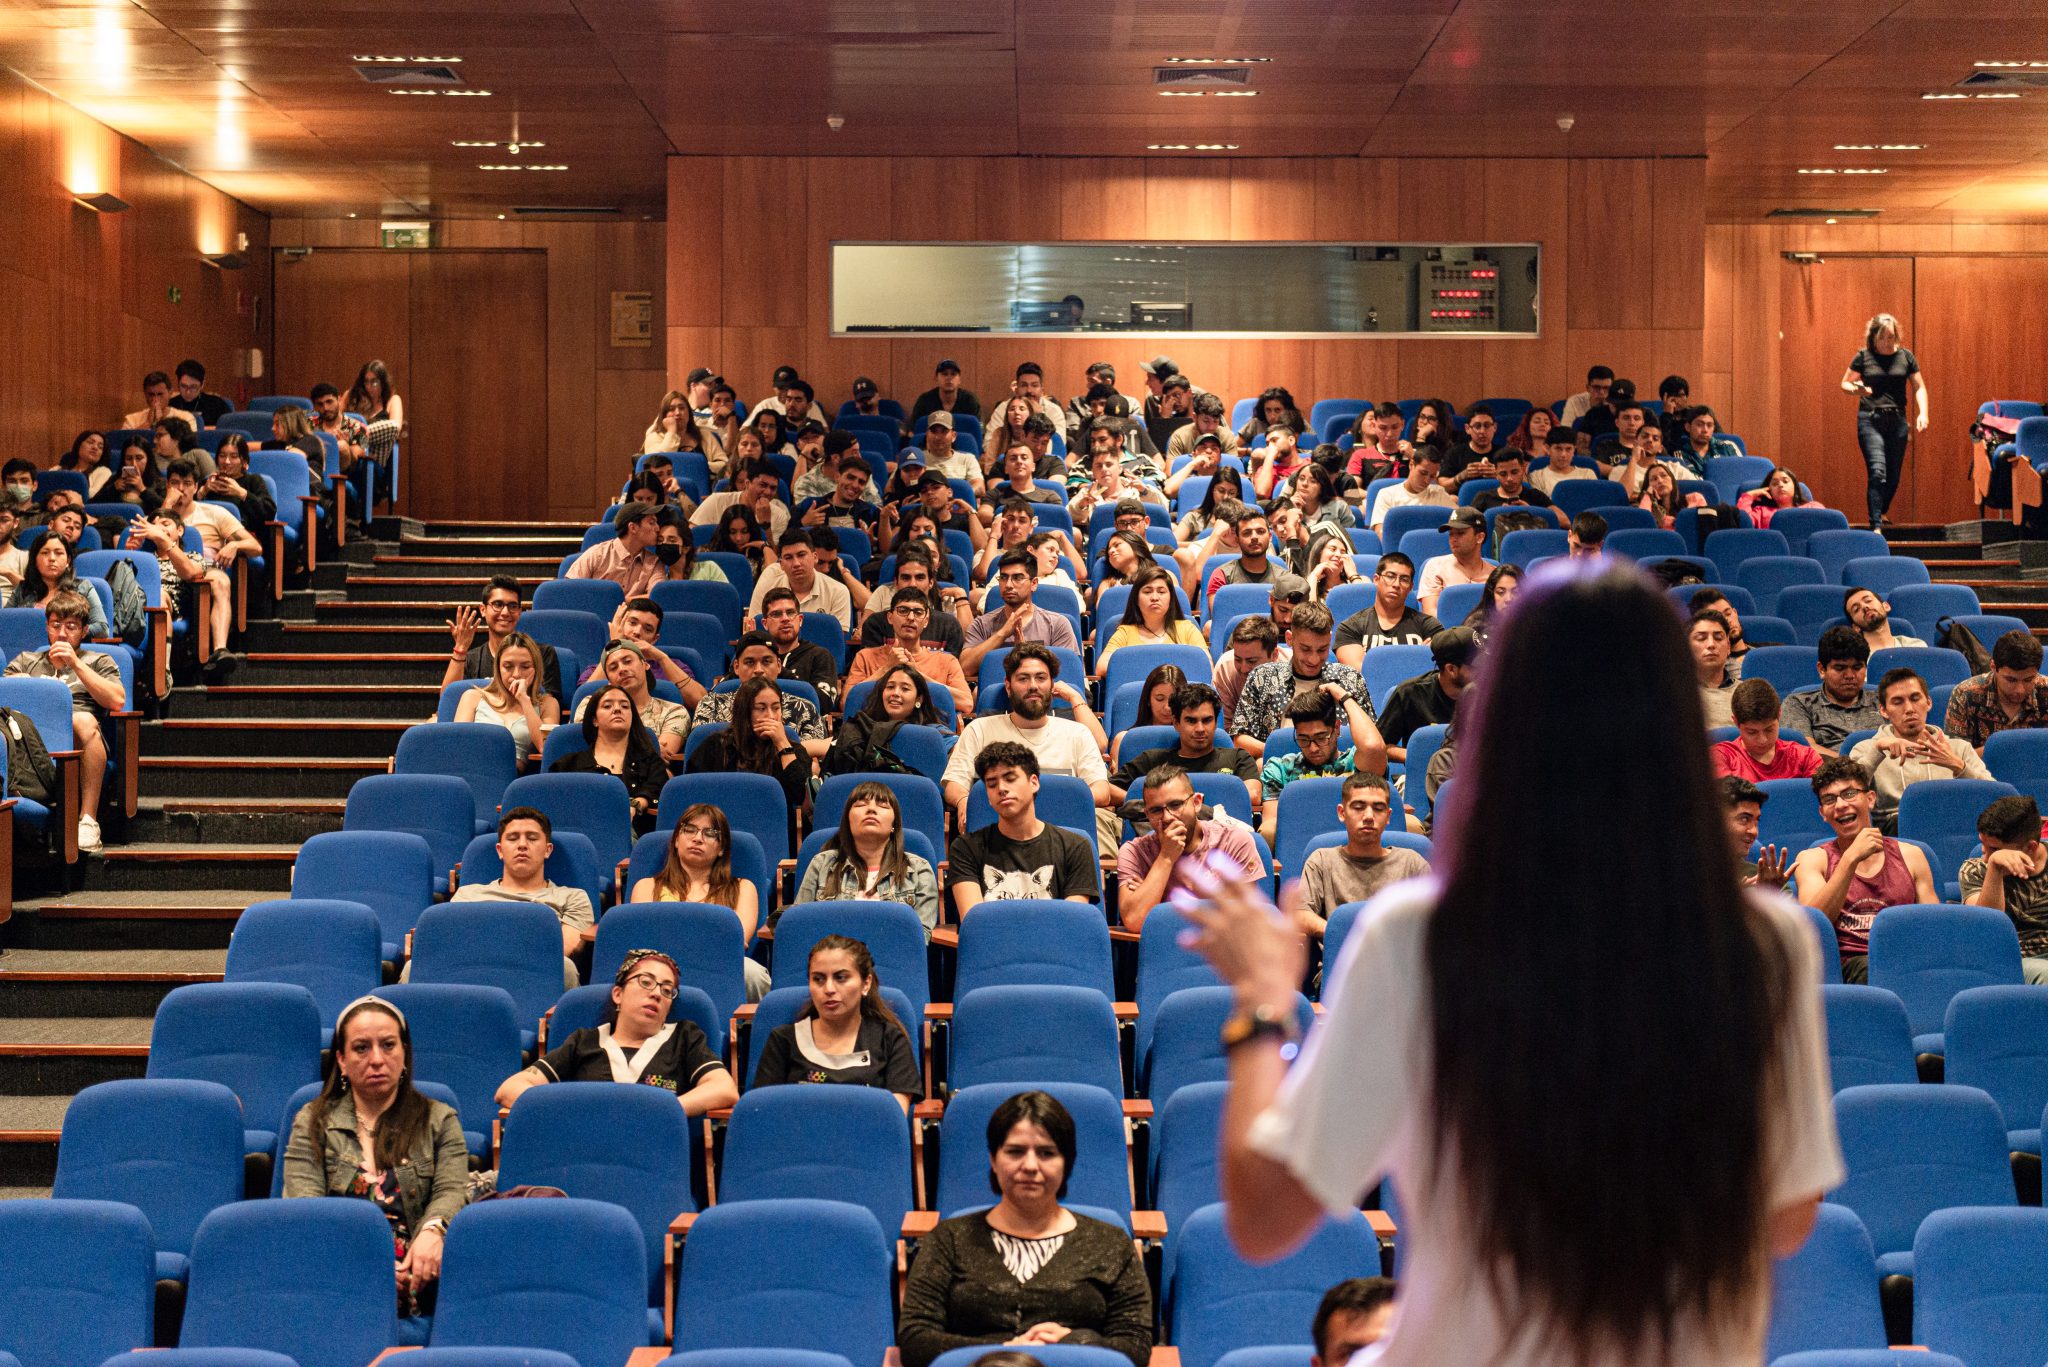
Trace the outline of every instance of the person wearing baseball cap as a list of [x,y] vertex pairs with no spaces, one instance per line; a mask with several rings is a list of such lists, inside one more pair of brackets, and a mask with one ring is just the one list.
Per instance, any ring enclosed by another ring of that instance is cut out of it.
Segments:
[[917,398],[911,410],[910,422],[913,429],[926,415],[942,411],[972,417],[978,420],[982,417],[982,407],[978,397],[961,386],[961,368],[958,361],[948,358],[940,361],[935,369],[936,384]]
[[616,537],[591,546],[578,556],[562,577],[573,579],[607,579],[621,584],[627,599],[646,595],[653,584],[667,578],[667,567],[652,550],[659,537],[659,508],[648,502],[636,501],[622,504],[613,516]]
[[1116,370],[1108,361],[1098,361],[1088,366],[1082,391],[1066,406],[1065,417],[1069,443],[1072,444],[1082,425],[1096,413],[1090,402],[1093,392],[1099,386],[1108,389],[1107,412],[1128,419],[1134,410],[1130,400],[1116,390]]
[[1163,448],[1177,430],[1186,424],[1192,415],[1194,388],[1186,376],[1175,374],[1160,384],[1158,393],[1146,396],[1142,408],[1143,423],[1155,446]]
[[1377,722],[1387,744],[1389,761],[1406,762],[1406,742],[1423,726],[1453,722],[1458,701],[1471,685],[1479,653],[1477,639],[1472,628],[1461,626],[1439,631],[1430,642],[1433,670],[1405,681],[1393,690]]
[[1446,586],[1462,583],[1483,584],[1495,566],[1482,555],[1486,534],[1486,522],[1483,514],[1473,507],[1456,507],[1437,529],[1449,537],[1449,553],[1429,558],[1423,565],[1418,581],[1417,596],[1422,612],[1435,617],[1438,597]]
[[985,478],[979,457],[955,445],[956,435],[954,414],[941,408],[931,413],[926,420],[923,442],[928,468],[950,479],[962,480],[972,486],[978,496],[984,487]]
[[866,416],[881,416],[879,390],[875,380],[864,375],[856,377],[851,388],[852,401],[856,412]]
[[801,378],[795,367],[786,364],[776,367],[771,380],[771,393],[754,406],[753,413],[766,409],[788,416],[788,411],[784,395],[785,391],[798,384]]
[[712,389],[718,378],[715,373],[707,367],[700,366],[691,370],[686,379],[684,392],[694,413],[701,417],[709,415]]

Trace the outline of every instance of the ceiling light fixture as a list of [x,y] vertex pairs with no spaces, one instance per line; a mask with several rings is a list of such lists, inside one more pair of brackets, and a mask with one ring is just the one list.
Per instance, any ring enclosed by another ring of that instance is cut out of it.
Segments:
[[477,169],[485,171],[565,171],[570,168],[565,164],[537,164],[506,163],[502,164],[479,164]]
[[132,205],[113,194],[106,191],[89,194],[74,195],[74,201],[81,206],[99,213],[117,214],[127,211]]
[[1807,175],[1879,175],[1888,174],[1888,168],[1852,167],[1843,168],[1823,167],[1814,168],[1798,168],[1798,174]]
[[1198,90],[1164,90],[1157,92],[1163,97],[1194,98],[1207,96],[1210,92]]
[[1212,65],[1255,64],[1271,63],[1273,59],[1269,57],[1227,56],[1221,57],[1199,56],[1173,56],[1163,59],[1166,64]]
[[455,97],[487,97],[493,94],[491,90],[468,89],[398,88],[389,91],[392,95],[434,97],[442,96]]
[[498,142],[491,140],[454,140],[451,145],[458,148],[493,148],[499,146]]
[[1832,150],[1845,151],[1912,151],[1925,150],[1926,144],[1834,144]]
[[460,64],[464,59],[458,56],[377,56],[355,55],[350,58],[352,63],[400,64]]
[[1222,150],[1239,150],[1240,144],[1222,143],[1195,144],[1195,150],[1211,151]]
[[1981,69],[2048,69],[2048,61],[2036,60],[2027,61],[1978,61],[1973,63],[1974,67]]
[[1958,92],[1925,92],[1920,96],[1924,100],[1981,100],[2020,99],[2022,92],[2012,91],[1986,91]]

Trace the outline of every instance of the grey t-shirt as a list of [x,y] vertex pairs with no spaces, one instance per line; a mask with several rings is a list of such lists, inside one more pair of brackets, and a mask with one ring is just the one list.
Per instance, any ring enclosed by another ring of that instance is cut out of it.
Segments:
[[1418,852],[1403,848],[1388,848],[1378,861],[1354,857],[1343,846],[1316,850],[1304,862],[1302,880],[1306,911],[1326,921],[1333,910],[1344,903],[1367,900],[1389,884],[1428,873],[1428,864]]

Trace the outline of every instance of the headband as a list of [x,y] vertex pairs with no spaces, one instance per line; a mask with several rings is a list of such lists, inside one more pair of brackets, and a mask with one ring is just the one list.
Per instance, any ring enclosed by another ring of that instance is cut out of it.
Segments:
[[665,953],[654,949],[638,948],[627,952],[614,978],[614,987],[622,987],[633,970],[642,963],[651,959],[667,964],[680,984],[680,970],[675,960]]
[[348,1003],[339,1014],[336,1021],[335,1030],[338,1034],[348,1016],[358,1008],[367,1005],[374,1005],[384,1010],[397,1019],[402,1027],[408,1028],[403,1012],[387,1000],[374,994],[365,994]]

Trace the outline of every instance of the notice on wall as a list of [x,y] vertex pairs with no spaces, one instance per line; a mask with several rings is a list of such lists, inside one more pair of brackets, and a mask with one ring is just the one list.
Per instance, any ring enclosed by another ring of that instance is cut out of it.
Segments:
[[653,325],[653,296],[651,291],[613,291],[611,295],[611,346],[615,348],[651,348]]

